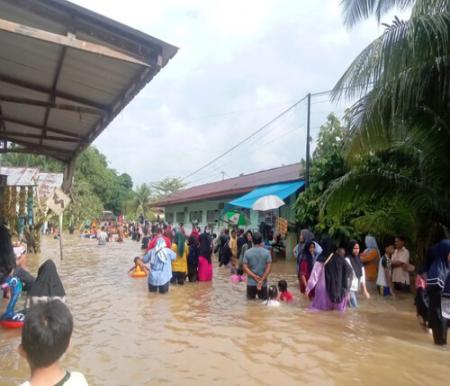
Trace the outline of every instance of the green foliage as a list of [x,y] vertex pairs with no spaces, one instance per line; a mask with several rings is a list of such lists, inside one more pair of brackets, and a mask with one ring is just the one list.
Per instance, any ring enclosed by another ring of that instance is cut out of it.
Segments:
[[151,184],[151,188],[152,188],[155,194],[155,199],[158,200],[168,196],[178,191],[184,187],[185,183],[180,180],[182,179],[176,178],[172,178],[168,177],[156,182]]
[[[133,192],[132,190],[133,182],[130,176],[125,173],[119,175],[115,170],[108,167],[107,158],[94,147],[90,146],[77,157],[74,178],[74,186],[71,194],[72,198],[72,202],[68,210],[67,220],[71,223],[77,224],[81,221],[99,217],[103,209],[112,211],[117,214],[126,210],[126,205],[133,197]],[[12,153],[2,155],[1,160],[2,164],[6,166],[21,166],[36,167],[43,172],[62,172],[64,168],[63,164],[50,158],[44,156]]]
[[330,114],[325,124],[321,126],[317,141],[317,146],[313,154],[310,175],[310,186],[306,191],[298,196],[295,206],[297,221],[304,226],[312,227],[318,233],[329,233],[342,236],[349,233],[348,225],[335,218],[330,217],[321,222],[319,218],[320,207],[322,196],[325,192],[332,181],[345,174],[347,170],[344,161],[344,154],[343,147],[344,139],[348,134],[347,129],[343,126],[334,114]]
[[379,18],[395,5],[402,7],[412,7],[410,19],[405,21],[396,18],[385,30],[382,35],[361,52],[335,86],[334,93],[336,99],[344,95],[360,98],[350,110],[348,116],[351,132],[351,140],[347,145],[346,160],[351,171],[332,184],[326,193],[322,206],[322,216],[338,216],[343,214],[342,202],[378,203],[379,209],[373,208],[360,218],[353,221],[353,225],[360,230],[377,229],[379,233],[404,232],[414,244],[419,255],[423,254],[427,246],[443,231],[448,232],[450,225],[450,182],[448,175],[450,160],[448,153],[450,146],[450,68],[447,63],[450,52],[450,0],[343,0],[346,23],[351,25],[373,14]]

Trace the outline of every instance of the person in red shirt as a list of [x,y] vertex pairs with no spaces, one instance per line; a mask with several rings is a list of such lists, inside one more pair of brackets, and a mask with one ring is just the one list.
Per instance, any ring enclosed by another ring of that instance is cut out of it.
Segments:
[[149,243],[146,252],[148,252],[155,247],[158,239],[162,237],[164,239],[167,248],[171,248],[171,240],[167,237],[163,235],[162,230],[159,226],[156,231],[156,235]]
[[280,301],[286,302],[288,303],[292,301],[293,300],[293,296],[292,293],[287,290],[288,285],[287,284],[286,280],[280,280],[278,283],[278,287],[280,294]]

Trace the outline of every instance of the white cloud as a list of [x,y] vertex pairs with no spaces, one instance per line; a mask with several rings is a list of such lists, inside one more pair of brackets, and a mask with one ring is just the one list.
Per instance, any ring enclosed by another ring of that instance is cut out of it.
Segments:
[[[155,0],[151,1],[127,0],[125,8],[123,2],[107,0],[71,0],[77,3],[180,47],[176,56],[125,109],[95,142],[117,171],[130,173],[135,183],[154,181],[167,176],[185,176],[235,144],[278,114],[282,109],[308,93],[330,89],[355,56],[382,31],[373,20],[363,23],[352,30],[345,29],[338,0],[309,1],[305,0]],[[240,148],[189,180],[200,183],[221,178],[221,170],[230,176],[297,161],[304,156],[305,134],[298,128],[306,126],[304,105],[300,105],[286,116]],[[326,104],[313,104],[313,126],[317,127],[334,107]]]

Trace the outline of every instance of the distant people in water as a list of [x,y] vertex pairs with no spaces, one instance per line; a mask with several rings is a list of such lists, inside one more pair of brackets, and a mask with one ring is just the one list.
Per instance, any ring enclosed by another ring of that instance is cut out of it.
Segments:
[[106,227],[102,226],[100,231],[97,236],[98,241],[98,245],[106,245],[106,244],[108,241],[108,235],[105,230],[105,228]]

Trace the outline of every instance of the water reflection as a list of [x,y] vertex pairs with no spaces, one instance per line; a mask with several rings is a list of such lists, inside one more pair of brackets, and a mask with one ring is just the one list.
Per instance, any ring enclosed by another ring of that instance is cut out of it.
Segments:
[[[306,300],[300,296],[295,286],[294,266],[290,262],[278,261],[270,280],[275,283],[281,278],[286,279],[296,298],[293,303],[276,309],[265,308],[258,302],[247,302],[245,298],[245,284],[232,285],[225,270],[216,269],[213,283],[198,283],[172,287],[168,295],[148,294],[146,279],[133,279],[126,276],[134,256],[141,253],[139,244],[128,240],[124,244],[114,243],[99,248],[94,241],[67,236],[65,240],[65,261],[59,261],[58,241],[47,237],[43,243],[44,255],[29,257],[30,271],[36,272],[39,264],[49,257],[55,259],[67,293],[67,301],[76,321],[71,351],[63,361],[66,366],[83,372],[91,385],[153,385],[182,383],[186,385],[276,385],[312,384],[318,385],[380,384],[449,384],[449,350],[435,347],[430,336],[422,332],[416,321],[411,298],[404,296],[397,300],[383,300],[374,295],[370,301],[361,300],[361,308],[344,313],[308,311]],[[17,384],[29,376],[27,365],[15,352],[21,336],[18,331],[2,330],[0,334],[0,385]]]

